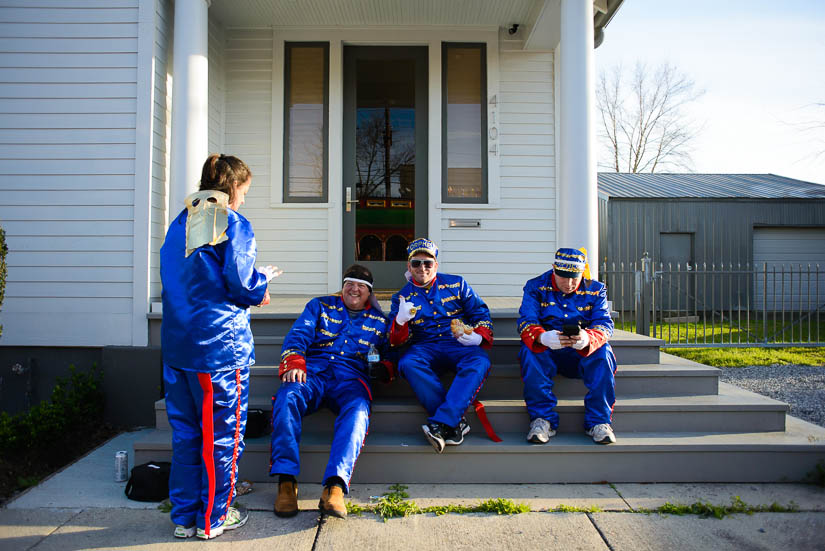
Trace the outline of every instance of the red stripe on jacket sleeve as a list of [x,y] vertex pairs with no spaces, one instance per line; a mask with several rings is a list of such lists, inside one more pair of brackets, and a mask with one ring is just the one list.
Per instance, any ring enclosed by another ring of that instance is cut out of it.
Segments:
[[393,319],[389,337],[390,344],[393,346],[398,346],[405,343],[410,338],[409,323],[402,325],[398,325],[396,321]]
[[539,325],[534,324],[526,327],[521,333],[521,338],[524,344],[534,353],[540,353],[546,350],[548,348],[541,344],[539,340],[540,335],[546,331]]
[[605,344],[608,340],[608,336],[603,332],[596,329],[582,329],[589,335],[589,343],[588,347],[577,351],[581,356],[586,357],[593,353]]
[[489,350],[493,344],[493,333],[490,328],[486,327],[478,327],[474,329],[474,332],[479,334],[482,338],[481,348]]
[[281,377],[290,370],[298,369],[306,373],[306,361],[304,357],[299,354],[291,354],[282,360],[279,365],[279,371],[278,376]]

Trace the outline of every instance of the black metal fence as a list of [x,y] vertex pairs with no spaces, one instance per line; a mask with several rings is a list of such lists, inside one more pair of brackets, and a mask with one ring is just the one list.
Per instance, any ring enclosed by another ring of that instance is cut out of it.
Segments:
[[718,264],[685,265],[656,263],[646,256],[630,265],[603,264],[599,279],[606,284],[608,297],[612,304],[617,328],[662,339],[671,347],[821,346],[825,346],[825,276],[818,265],[744,265]]

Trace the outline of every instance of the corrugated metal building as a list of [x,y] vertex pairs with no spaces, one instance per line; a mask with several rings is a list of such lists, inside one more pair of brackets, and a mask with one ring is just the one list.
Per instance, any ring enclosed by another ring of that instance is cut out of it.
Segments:
[[[825,186],[770,174],[648,174],[598,173],[600,225],[600,263],[631,263],[639,260],[645,251],[657,262],[747,264],[759,260],[761,242],[768,228],[774,228],[791,240],[800,240],[800,229],[810,230],[820,237],[812,244],[821,250],[825,245]],[[801,257],[788,257],[787,262],[803,262]],[[788,248],[776,245],[777,251]],[[754,257],[754,242],[758,251]]]
[[[685,269],[686,264],[711,267],[764,266],[800,265],[825,268],[825,186],[770,174],[653,174],[599,173],[599,245],[600,265],[607,263],[608,268],[633,265],[646,251],[657,266]],[[753,297],[758,293],[757,284],[751,291]]]

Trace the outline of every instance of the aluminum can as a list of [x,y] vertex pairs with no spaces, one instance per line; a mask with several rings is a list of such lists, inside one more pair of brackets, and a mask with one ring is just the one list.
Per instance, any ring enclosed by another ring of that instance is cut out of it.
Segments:
[[115,482],[124,482],[128,480],[128,451],[117,451],[115,454]]

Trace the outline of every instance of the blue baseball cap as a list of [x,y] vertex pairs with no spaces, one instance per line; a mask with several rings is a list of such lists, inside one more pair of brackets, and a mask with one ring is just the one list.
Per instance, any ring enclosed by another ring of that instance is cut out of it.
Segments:
[[425,253],[437,259],[438,253],[438,248],[435,243],[425,238],[418,238],[410,243],[407,248],[408,260],[418,253]]
[[584,274],[586,263],[586,255],[580,250],[569,248],[560,248],[556,251],[553,265],[554,273],[561,277],[570,278],[580,277]]

